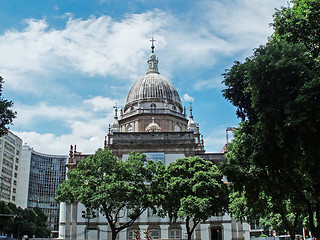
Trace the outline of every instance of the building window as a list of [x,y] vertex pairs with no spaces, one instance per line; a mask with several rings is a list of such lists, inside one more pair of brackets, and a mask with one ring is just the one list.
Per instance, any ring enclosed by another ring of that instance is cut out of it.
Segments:
[[130,124],[127,128],[127,132],[132,132],[133,130],[133,128]]
[[137,228],[132,228],[134,229],[129,229],[128,232],[128,239],[130,240],[135,238],[135,233],[138,233],[136,232],[140,230]]
[[15,196],[12,196],[12,200],[15,201]]
[[154,113],[156,112],[156,104],[152,103],[150,106],[151,112]]
[[14,177],[17,178],[17,173],[14,173]]
[[16,164],[15,166],[15,170],[18,170],[18,166]]
[[146,156],[146,160],[153,160],[151,161],[156,162],[161,161],[164,165],[165,163],[165,153],[163,152],[146,152],[144,153]]
[[152,239],[161,239],[160,230],[159,228],[149,228],[149,232],[151,233]]
[[174,131],[176,132],[180,132],[181,130],[180,126],[176,124],[174,126]]
[[17,181],[15,179],[13,182],[14,185],[17,185]]
[[170,228],[169,231],[169,235],[170,239],[180,239],[181,237],[181,229],[179,228]]

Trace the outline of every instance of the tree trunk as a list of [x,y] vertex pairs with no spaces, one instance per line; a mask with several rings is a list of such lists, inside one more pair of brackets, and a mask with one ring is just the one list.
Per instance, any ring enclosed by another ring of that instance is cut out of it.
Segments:
[[289,232],[290,238],[294,240],[295,238],[295,232],[292,232],[294,233]]
[[111,229],[112,235],[112,240],[116,240],[117,234],[118,233],[114,230],[116,229]]

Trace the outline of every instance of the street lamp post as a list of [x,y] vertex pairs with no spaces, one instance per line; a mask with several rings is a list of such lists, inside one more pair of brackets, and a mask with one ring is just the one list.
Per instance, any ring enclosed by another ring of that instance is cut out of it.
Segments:
[[89,230],[90,219],[96,218],[97,217],[95,212],[88,209],[86,211],[82,211],[82,218],[83,218],[87,219],[86,238],[88,239]]

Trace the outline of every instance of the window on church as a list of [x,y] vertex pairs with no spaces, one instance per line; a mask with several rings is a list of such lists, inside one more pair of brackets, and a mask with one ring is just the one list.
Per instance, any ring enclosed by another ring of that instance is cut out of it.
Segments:
[[155,162],[161,161],[164,165],[165,163],[165,153],[163,152],[147,152],[143,154],[146,154],[146,160],[153,160]]
[[151,112],[154,113],[156,112],[156,104],[152,103],[150,106]]
[[176,132],[180,132],[181,130],[180,126],[176,124],[175,123],[174,130]]
[[[131,228],[133,229],[129,229],[128,232],[128,239],[130,240],[135,238],[135,233],[140,230],[137,228]],[[142,236],[141,234],[140,236]]]
[[170,228],[169,231],[169,235],[170,239],[180,239],[181,237],[181,229],[179,228]]
[[156,228],[149,228],[149,232],[151,233],[152,239],[160,239],[161,238],[160,233],[160,229]]
[[133,130],[133,128],[130,124],[127,128],[127,132],[132,132]]

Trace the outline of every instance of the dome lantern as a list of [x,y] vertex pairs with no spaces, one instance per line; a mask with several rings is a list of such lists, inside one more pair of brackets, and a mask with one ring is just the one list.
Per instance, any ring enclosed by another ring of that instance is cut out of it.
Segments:
[[152,52],[150,56],[148,62],[147,60],[148,64],[148,70],[147,74],[152,73],[158,73],[159,75],[158,68],[158,60],[155,54],[154,53],[154,47],[155,49],[154,42],[156,41],[153,37],[150,41],[152,42],[152,44],[151,48]]

